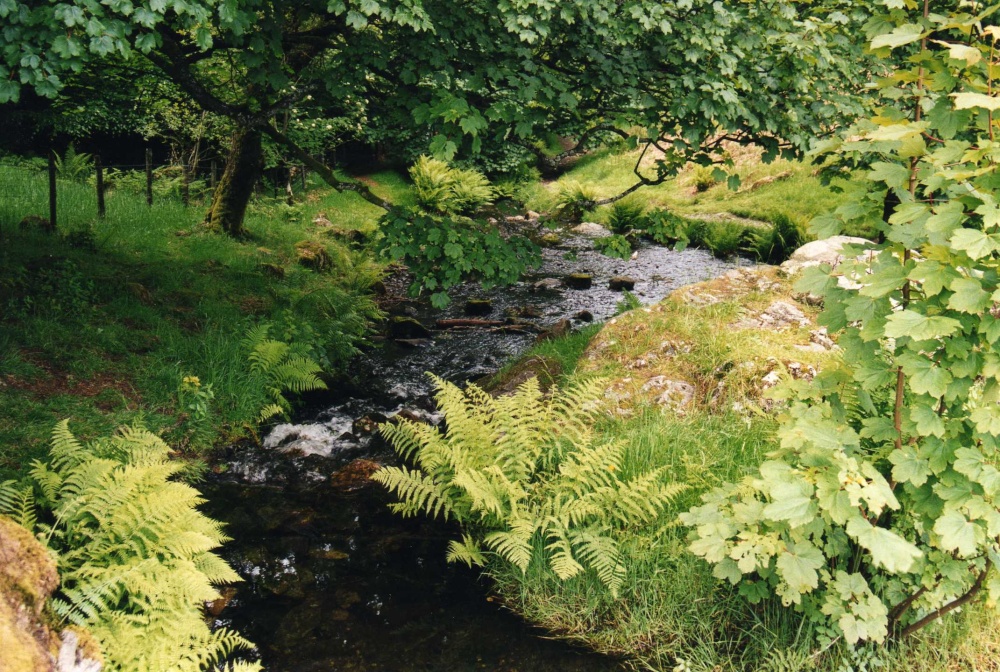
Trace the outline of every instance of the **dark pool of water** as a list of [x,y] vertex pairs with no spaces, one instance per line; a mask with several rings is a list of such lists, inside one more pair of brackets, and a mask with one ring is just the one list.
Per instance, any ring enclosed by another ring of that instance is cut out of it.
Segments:
[[[489,583],[473,570],[445,563],[446,546],[456,531],[439,521],[400,518],[387,511],[388,496],[365,478],[375,466],[396,461],[389,448],[356,421],[366,416],[389,417],[403,409],[436,422],[425,372],[429,370],[454,381],[471,380],[493,372],[532,345],[535,335],[494,333],[480,330],[439,334],[424,347],[406,347],[388,343],[357,360],[350,384],[330,394],[322,408],[306,413],[297,423],[276,426],[260,448],[235,447],[227,458],[228,470],[207,484],[208,512],[229,524],[228,533],[235,538],[222,552],[246,580],[217,619],[253,640],[267,669],[361,671],[483,670],[515,672],[601,672],[621,669],[617,661],[550,640],[490,599]],[[511,312],[531,313],[542,326],[589,310],[598,321],[612,316],[623,296],[606,288],[609,277],[626,274],[638,279],[634,294],[644,303],[654,303],[677,287],[720,275],[740,262],[722,262],[699,250],[676,251],[643,245],[633,261],[612,260],[591,250],[587,239],[573,238],[560,250],[546,250],[544,263],[534,276],[515,286],[486,292],[473,285],[456,289],[452,306],[442,313],[419,303],[401,303],[398,309],[430,326],[437,319],[460,316],[467,298],[490,298],[496,316]],[[534,280],[582,271],[595,275],[591,290],[532,290]]]

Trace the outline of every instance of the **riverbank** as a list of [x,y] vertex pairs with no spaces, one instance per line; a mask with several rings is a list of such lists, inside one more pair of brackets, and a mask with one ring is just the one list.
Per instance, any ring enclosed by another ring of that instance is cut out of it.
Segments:
[[[822,650],[815,646],[814,634],[795,613],[776,602],[750,603],[712,573],[711,567],[688,551],[687,531],[675,517],[699,501],[700,494],[723,482],[738,482],[751,473],[774,447],[783,386],[811,378],[837,355],[835,343],[814,322],[819,309],[793,290],[787,277],[772,267],[733,270],[719,279],[684,287],[655,306],[634,309],[614,319],[582,344],[580,336],[545,345],[546,352],[528,352],[521,365],[547,357],[564,362],[554,377],[563,386],[595,374],[605,381],[604,412],[598,430],[625,443],[624,470],[632,475],[663,467],[665,482],[691,486],[653,526],[623,530],[618,538],[625,567],[625,583],[615,597],[592,572],[561,582],[543,562],[533,562],[525,574],[508,564],[494,561],[487,566],[498,597],[514,611],[556,635],[607,654],[625,658],[634,669],[670,671],[761,670],[844,670],[864,664],[895,671],[999,670],[997,630],[1000,620],[994,612],[978,606],[889,650],[852,649],[837,642]],[[507,368],[517,373],[519,363]]]
[[[0,476],[13,475],[44,454],[53,425],[66,417],[81,438],[107,434],[121,425],[142,421],[180,451],[197,457],[219,444],[256,436],[262,409],[277,401],[268,390],[268,372],[252,369],[253,344],[244,341],[251,331],[267,324],[267,338],[289,344],[289,352],[309,358],[330,374],[343,369],[367,336],[370,321],[379,315],[370,290],[383,271],[357,243],[372,233],[370,213],[358,213],[352,198],[326,191],[310,192],[296,207],[269,200],[254,204],[247,220],[248,239],[239,241],[205,230],[201,223],[202,209],[166,199],[149,208],[138,195],[114,193],[109,196],[107,218],[98,220],[87,185],[59,180],[60,230],[53,234],[32,217],[48,211],[44,175],[0,165]],[[401,186],[387,179],[387,192]]]

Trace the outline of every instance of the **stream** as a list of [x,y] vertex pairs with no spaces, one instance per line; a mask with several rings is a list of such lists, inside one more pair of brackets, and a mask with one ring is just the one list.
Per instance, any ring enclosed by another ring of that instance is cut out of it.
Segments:
[[[487,670],[501,672],[600,672],[620,669],[619,662],[549,639],[492,600],[489,583],[475,570],[445,563],[446,545],[457,531],[439,521],[401,518],[387,511],[388,495],[367,478],[380,464],[397,463],[393,452],[374,432],[376,423],[399,413],[436,422],[426,370],[458,383],[489,375],[533,345],[535,334],[474,330],[436,332],[433,339],[401,344],[390,340],[357,358],[348,384],[323,396],[323,404],[300,411],[295,424],[279,424],[264,438],[262,447],[234,446],[226,460],[227,469],[204,485],[207,513],[226,522],[232,540],[221,552],[245,580],[212,609],[218,625],[230,626],[257,644],[266,670],[395,672]],[[450,308],[439,312],[420,302],[400,301],[392,310],[432,328],[437,319],[462,318],[468,299],[488,299],[492,305],[491,320],[516,313],[544,326],[588,312],[599,322],[612,317],[624,295],[608,288],[610,277],[626,275],[637,279],[634,294],[644,304],[653,304],[678,287],[721,275],[746,260],[721,261],[700,250],[675,251],[643,242],[630,262],[609,258],[593,251],[591,239],[572,235],[555,248],[544,249],[542,266],[515,286],[486,291],[471,283],[454,289]],[[593,274],[593,287],[586,290],[535,288],[535,282],[581,272]]]

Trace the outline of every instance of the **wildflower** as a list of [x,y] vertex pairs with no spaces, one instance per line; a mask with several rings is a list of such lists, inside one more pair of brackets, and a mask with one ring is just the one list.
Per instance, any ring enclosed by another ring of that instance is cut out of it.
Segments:
[[196,388],[200,387],[201,385],[199,377],[195,376],[185,376],[181,382],[185,385],[189,385]]

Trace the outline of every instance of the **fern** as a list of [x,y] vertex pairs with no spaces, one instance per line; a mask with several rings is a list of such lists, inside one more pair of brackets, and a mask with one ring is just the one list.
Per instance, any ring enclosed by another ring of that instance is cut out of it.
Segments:
[[247,353],[251,373],[258,378],[270,401],[262,407],[257,416],[258,422],[264,422],[278,415],[286,414],[291,411],[291,405],[285,396],[286,393],[300,394],[311,391],[329,389],[319,376],[322,371],[320,365],[308,356],[296,354],[290,344],[267,337],[271,325],[264,323],[249,329],[242,343]]
[[[109,670],[137,670],[181,672],[207,670],[222,664],[235,652],[253,647],[244,637],[225,629],[212,631],[203,619],[202,604],[219,597],[216,585],[238,581],[239,577],[213,550],[226,540],[220,524],[195,508],[204,501],[195,488],[174,479],[183,466],[168,459],[169,448],[159,437],[139,427],[123,428],[117,435],[83,445],[72,434],[64,421],[53,432],[49,464],[36,463],[30,474],[41,494],[37,504],[51,516],[51,524],[38,527],[47,533],[50,545],[59,554],[60,592],[50,605],[57,616],[89,630],[100,644]],[[19,490],[21,499],[11,496],[15,490],[9,482],[0,485],[0,508],[7,510],[31,494],[32,488]],[[259,664],[233,664],[233,670],[258,670]]]
[[407,420],[384,424],[381,431],[403,458],[414,462],[418,468],[384,467],[372,477],[401,499],[391,508],[404,515],[426,514],[455,520],[466,530],[462,540],[451,543],[448,560],[479,566],[491,557],[526,571],[539,552],[557,576],[566,580],[590,570],[616,595],[626,576],[616,538],[632,526],[652,524],[686,485],[664,483],[663,471],[655,470],[624,481],[620,476],[625,446],[598,438],[592,429],[604,387],[601,380],[584,380],[545,399],[536,380],[528,380],[512,395],[495,399],[472,384],[464,391],[441,379],[432,377],[437,387],[436,403],[446,418],[446,431]]
[[455,168],[442,161],[421,155],[409,172],[413,181],[414,191],[418,204],[426,211],[444,214],[471,214],[492,202],[495,197],[495,191],[486,178],[478,171]]

